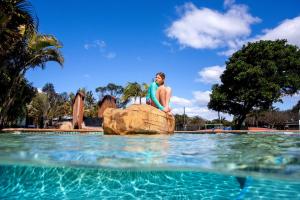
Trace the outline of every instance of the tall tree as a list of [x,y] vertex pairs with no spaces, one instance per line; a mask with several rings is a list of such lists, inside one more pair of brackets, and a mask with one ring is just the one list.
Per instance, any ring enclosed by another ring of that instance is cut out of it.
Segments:
[[87,91],[85,94],[85,111],[84,115],[90,117],[97,117],[97,107],[96,100],[93,96],[93,95],[92,91]]
[[68,93],[66,92],[64,92],[60,94],[59,95],[61,103],[60,106],[61,112],[63,116],[72,115],[72,100],[71,102],[70,97]]
[[23,47],[19,45],[26,41],[28,37],[36,32],[37,28],[37,19],[32,12],[32,8],[30,3],[26,0],[2,0],[0,3],[0,62],[0,66],[3,67],[3,63],[9,55],[14,53],[17,47]]
[[115,83],[109,83],[105,86],[101,86],[96,88],[96,92],[99,93],[99,98],[100,102],[105,95],[109,95],[114,97],[116,98],[117,106],[118,108],[123,107],[129,102],[125,102],[120,99],[121,95],[123,94],[124,88],[122,86],[114,84]]
[[111,96],[118,97],[123,93],[123,87],[119,85],[117,85],[113,83],[109,83],[106,87],[106,91],[107,91],[109,92]]
[[139,101],[141,105],[141,99],[146,96],[148,88],[148,85],[146,83],[140,84],[136,82],[128,82],[124,89],[123,96],[122,95],[122,100],[124,101],[131,100],[129,99],[134,98],[134,102],[139,96]]
[[36,19],[31,11],[31,6],[29,2],[25,0],[4,0],[0,2],[0,78],[1,82],[0,103],[0,126],[4,125],[8,118],[10,118],[9,111],[14,105],[18,98],[22,98],[17,94],[20,89],[20,85],[24,79],[25,74],[28,69],[38,67],[44,68],[47,61],[55,61],[62,65],[63,61],[63,57],[59,51],[61,45],[55,37],[50,35],[42,35],[37,33],[38,28],[37,27]]
[[70,107],[71,105],[69,101],[69,97],[67,93],[62,93],[60,94],[56,93],[54,86],[52,83],[46,83],[42,89],[43,92],[47,97],[49,104],[50,105],[48,109],[47,114],[44,118],[50,120],[54,118],[61,117],[65,115],[70,115],[71,113],[71,109]]
[[98,93],[99,93],[99,99],[102,99],[105,95],[107,88],[105,87],[99,86],[101,87],[97,87],[95,91]]
[[127,100],[133,98],[135,102],[137,98],[138,97],[142,90],[140,84],[139,84],[136,82],[127,82],[129,83],[125,86],[122,98],[122,100]]
[[145,98],[148,92],[149,86],[149,85],[145,83],[142,83],[141,86],[141,91],[139,95],[140,99],[140,103],[141,105],[141,100],[144,96]]
[[93,95],[93,92],[91,91],[86,90],[86,88],[82,88],[77,91],[83,93],[85,97],[84,100],[84,116],[89,117],[97,117],[97,107],[96,100]]
[[56,92],[54,88],[54,85],[51,83],[47,83],[43,86],[42,91],[43,92],[47,95],[48,100],[50,104],[50,107],[54,107],[57,99],[56,95],[57,96]]
[[208,106],[211,109],[227,113],[234,115],[236,128],[240,128],[246,117],[246,115],[254,110],[267,110],[272,107],[272,104],[281,100],[284,95],[292,95],[300,89],[300,51],[298,47],[286,43],[286,40],[277,40],[275,41],[260,41],[252,43],[249,43],[240,50],[233,54],[226,63],[226,69],[221,76],[221,84],[217,84],[212,87],[212,92]]
[[[36,95],[32,100],[27,106],[28,114],[29,117],[33,118],[33,122],[38,128],[39,123],[41,120],[42,119],[46,119],[47,117],[48,111],[50,107],[50,105],[47,94],[45,93],[36,93]],[[39,127],[42,128],[44,127]]]
[[117,98],[123,93],[124,88],[122,86],[114,84],[115,83],[109,83],[105,86],[103,86],[97,87],[95,91],[98,93],[99,93],[99,98],[102,99],[105,95],[109,95],[113,96]]
[[17,125],[17,121],[25,118],[27,113],[26,106],[30,102],[32,98],[37,92],[36,88],[34,88],[24,77],[20,82],[16,96],[15,100],[8,110],[6,115],[5,118],[1,118],[3,119],[2,124],[6,124],[8,126],[12,126]]

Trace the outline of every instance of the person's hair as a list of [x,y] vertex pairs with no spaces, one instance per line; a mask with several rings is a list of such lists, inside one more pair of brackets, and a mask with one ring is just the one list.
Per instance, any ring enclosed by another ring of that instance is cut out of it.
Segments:
[[162,72],[159,72],[155,74],[157,75],[155,76],[159,75],[164,81],[165,77],[165,74]]

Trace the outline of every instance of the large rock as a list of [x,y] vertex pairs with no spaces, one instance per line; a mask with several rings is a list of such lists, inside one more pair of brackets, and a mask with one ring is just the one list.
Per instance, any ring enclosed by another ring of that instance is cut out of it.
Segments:
[[104,111],[103,117],[104,116],[103,128],[105,134],[116,134],[120,135],[133,134],[170,134],[174,133],[175,124],[175,120],[174,116],[165,113],[154,107],[149,105],[144,105],[134,104],[126,109],[122,109],[108,108]]
[[73,126],[71,122],[63,122],[59,125],[59,129],[65,130],[69,130],[73,129]]

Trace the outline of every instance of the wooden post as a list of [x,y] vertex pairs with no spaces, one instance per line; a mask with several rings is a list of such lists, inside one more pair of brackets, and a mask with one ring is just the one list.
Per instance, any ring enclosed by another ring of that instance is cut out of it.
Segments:
[[74,99],[73,104],[73,128],[76,129],[82,129],[83,118],[84,108],[84,94],[81,92],[77,92],[77,93]]

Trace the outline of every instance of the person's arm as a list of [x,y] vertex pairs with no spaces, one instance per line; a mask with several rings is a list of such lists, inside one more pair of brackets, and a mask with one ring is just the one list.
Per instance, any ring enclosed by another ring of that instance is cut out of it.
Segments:
[[148,101],[151,97],[151,83],[147,91],[146,97],[146,101]]
[[[156,97],[156,90],[157,92],[156,87],[157,87],[155,82],[153,82],[150,87],[151,87],[151,98],[152,100],[155,104],[160,110],[164,110],[164,108],[160,103]],[[153,85],[154,84],[156,85]]]

